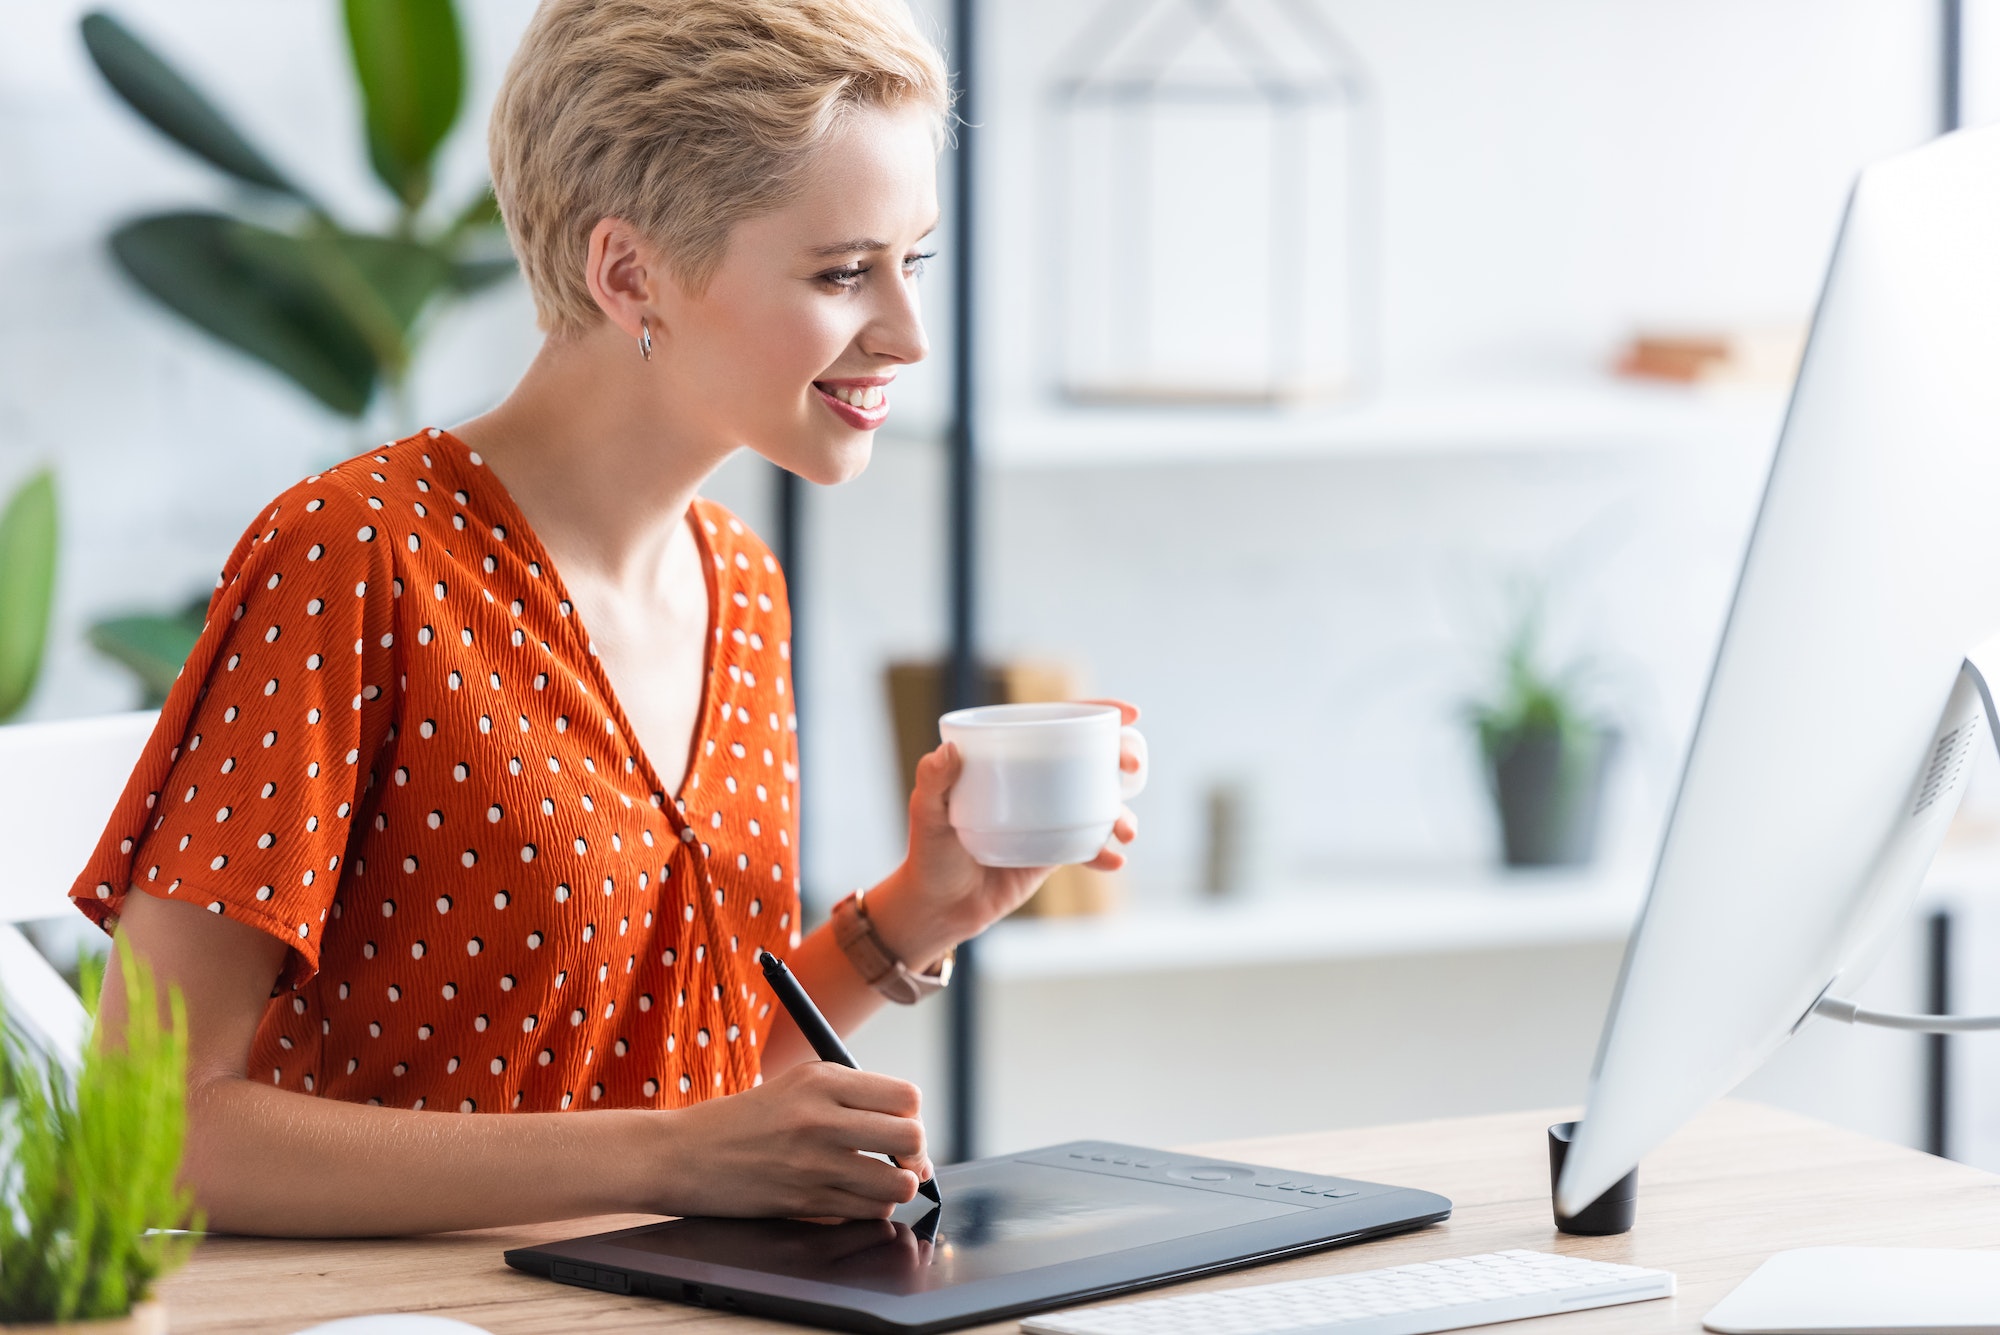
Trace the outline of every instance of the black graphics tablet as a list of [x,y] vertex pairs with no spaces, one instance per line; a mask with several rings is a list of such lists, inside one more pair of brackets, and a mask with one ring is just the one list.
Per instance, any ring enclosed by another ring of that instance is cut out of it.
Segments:
[[520,1270],[557,1281],[848,1330],[921,1335],[1101,1298],[1161,1283],[1407,1230],[1448,1218],[1451,1202],[1428,1192],[1099,1142],[1076,1143],[951,1166],[939,1171],[940,1207],[918,1197],[889,1220],[818,1224],[790,1220],[690,1218],[507,1252],[506,1262]]

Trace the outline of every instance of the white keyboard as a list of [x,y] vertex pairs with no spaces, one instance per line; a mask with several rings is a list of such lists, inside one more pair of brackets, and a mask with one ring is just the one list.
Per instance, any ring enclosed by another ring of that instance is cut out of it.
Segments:
[[1321,1335],[1414,1335],[1669,1296],[1675,1291],[1675,1276],[1669,1272],[1524,1250],[1508,1251],[1280,1283],[1210,1291],[1037,1316],[1023,1321],[1020,1329],[1033,1335]]

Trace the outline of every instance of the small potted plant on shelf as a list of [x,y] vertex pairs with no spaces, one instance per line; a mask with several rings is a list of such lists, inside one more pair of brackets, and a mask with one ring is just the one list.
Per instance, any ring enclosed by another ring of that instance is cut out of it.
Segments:
[[1588,863],[1594,855],[1604,783],[1617,742],[1617,731],[1587,703],[1585,684],[1591,665],[1581,659],[1553,671],[1542,663],[1540,598],[1527,599],[1500,651],[1496,685],[1488,696],[1468,702],[1464,710],[1476,733],[1481,759],[1499,818],[1505,864],[1515,867],[1574,866]]
[[192,1195],[178,1183],[185,1131],[186,1024],[179,990],[167,997],[164,1022],[158,988],[141,962],[118,949],[131,1017],[121,1046],[94,1040],[77,1072],[33,1053],[22,1033],[0,1016],[0,1330],[109,1335],[160,1335],[167,1330],[166,1310],[150,1297],[154,1282],[184,1262],[196,1239],[181,1229],[200,1229]]

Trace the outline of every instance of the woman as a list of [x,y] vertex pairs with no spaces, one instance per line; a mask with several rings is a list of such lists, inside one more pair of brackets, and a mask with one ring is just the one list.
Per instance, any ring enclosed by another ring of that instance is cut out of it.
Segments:
[[[812,482],[840,483],[863,468],[896,371],[926,354],[914,284],[937,212],[934,175],[948,93],[941,63],[897,0],[547,0],[511,65],[490,126],[494,185],[548,340],[504,404],[450,432],[429,429],[305,479],[264,510],[225,563],[200,641],[73,897],[185,993],[190,1033],[188,1177],[217,1229],[303,1235],[416,1232],[612,1212],[883,1217],[931,1171],[914,1086],[813,1060],[754,966],[759,948],[780,950],[839,1028],[933,989],[948,951],[1018,905],[1044,877],[972,864],[944,818],[957,759],[942,747],[919,768],[903,865],[802,937],[796,886],[796,769],[784,579],[765,547],[697,488],[733,452],[747,447]],[[1095,866],[1117,868],[1136,829],[1128,812]],[[102,1011],[115,1032],[125,1005],[114,970]]]

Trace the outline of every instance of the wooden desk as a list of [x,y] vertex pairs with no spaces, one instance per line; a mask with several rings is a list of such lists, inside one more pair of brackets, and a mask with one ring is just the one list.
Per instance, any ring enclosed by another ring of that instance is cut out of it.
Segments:
[[[1348,1271],[1511,1248],[1533,1248],[1670,1269],[1680,1276],[1676,1298],[1508,1325],[1509,1333],[1698,1331],[1701,1315],[1773,1251],[1831,1244],[2000,1247],[2000,1177],[1756,1105],[1726,1102],[1703,1115],[1642,1165],[1639,1226],[1626,1236],[1586,1240],[1557,1234],[1551,1225],[1544,1127],[1565,1113],[1512,1114],[1204,1145],[1201,1152],[1311,1172],[1337,1173],[1440,1192],[1457,1206],[1449,1223],[1406,1235],[1195,1282],[1184,1288],[1213,1288]],[[319,1321],[373,1311],[420,1311],[456,1317],[501,1335],[682,1329],[720,1332],[795,1329],[656,1300],[603,1294],[525,1277],[504,1267],[503,1248],[644,1222],[619,1217],[409,1240],[311,1242],[217,1238],[203,1245],[187,1268],[162,1286],[176,1335],[222,1332],[284,1335]],[[983,1332],[1013,1332],[1014,1321],[976,1328]]]

